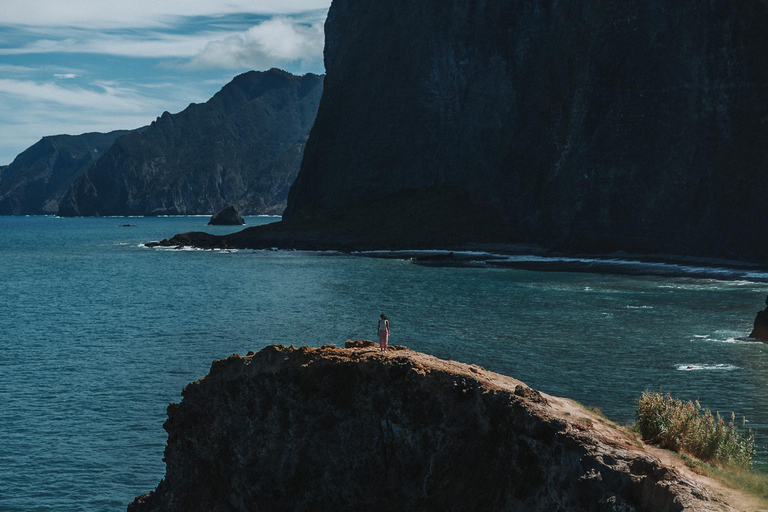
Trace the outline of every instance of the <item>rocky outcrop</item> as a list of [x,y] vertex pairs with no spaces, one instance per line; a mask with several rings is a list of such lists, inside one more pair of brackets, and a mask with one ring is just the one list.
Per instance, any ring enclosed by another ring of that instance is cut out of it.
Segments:
[[[467,0],[333,0],[326,25],[325,91],[299,174],[289,196],[286,219],[330,217],[349,224],[348,232],[362,234],[362,230],[396,231],[399,238],[423,239],[421,246],[455,240],[528,242],[573,252],[627,252],[707,256],[768,262],[768,247],[763,236],[768,219],[762,200],[768,193],[765,171],[768,159],[768,69],[765,65],[768,4],[762,0],[667,1],[653,0],[566,2],[531,0],[510,3]],[[435,209],[419,223],[410,220],[420,201],[428,201]]]
[[74,136],[70,135],[47,136],[17,156],[9,166],[4,167],[0,173],[0,215],[49,215],[57,213],[60,201],[76,179],[98,159],[117,139],[128,131],[115,131],[107,133],[88,133]]
[[211,225],[244,225],[245,221],[244,220],[234,205],[229,205],[224,208],[212,216],[208,224]]
[[193,104],[178,114],[165,113],[142,132],[134,132],[118,140],[100,160],[73,185],[62,202],[59,214],[63,216],[211,214],[232,203],[244,214],[280,214],[284,208],[289,188],[298,171],[305,143],[314,120],[323,87],[323,76],[309,74],[300,77],[275,69],[264,72],[249,72],[238,76],[205,104]]
[[[768,307],[767,308],[758,312],[754,321],[753,329],[749,336],[751,338],[765,342],[768,342]],[[766,305],[768,305],[768,297],[766,297]]]
[[127,508],[131,512],[298,510],[595,511],[729,511],[733,509],[714,493],[691,480],[691,476],[651,455],[633,434],[569,400],[543,395],[518,381],[477,367],[444,360],[406,350],[384,355],[374,348],[342,349],[327,344],[319,349],[276,346],[214,362],[208,375],[184,388],[182,402],[168,407],[165,477],[154,492],[139,497]]

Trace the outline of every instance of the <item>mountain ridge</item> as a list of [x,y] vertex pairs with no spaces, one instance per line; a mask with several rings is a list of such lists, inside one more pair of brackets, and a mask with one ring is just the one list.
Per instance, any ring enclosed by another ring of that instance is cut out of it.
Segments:
[[282,212],[289,187],[298,169],[305,141],[314,118],[322,89],[323,76],[308,74],[301,77],[274,68],[263,72],[251,71],[237,76],[205,103],[193,104],[177,114],[164,113],[141,133],[131,133],[120,139],[75,183],[62,201],[60,216],[213,214],[228,204],[235,204],[243,214],[278,214]]
[[17,156],[11,164],[0,168],[0,215],[49,215],[57,213],[59,204],[73,182],[89,167],[121,136],[129,132],[128,130],[116,130],[108,133],[90,132],[78,135],[56,135],[46,136]]

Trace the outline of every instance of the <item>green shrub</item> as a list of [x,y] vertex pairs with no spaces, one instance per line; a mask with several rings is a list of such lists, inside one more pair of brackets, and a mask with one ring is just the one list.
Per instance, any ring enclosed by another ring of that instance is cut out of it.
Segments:
[[749,468],[755,449],[755,435],[753,430],[747,429],[744,433],[740,433],[733,414],[729,423],[725,422],[717,412],[714,416],[707,408],[703,410],[698,402],[687,402],[672,398],[671,395],[646,391],[637,401],[636,425],[644,440],[681,453],[685,453],[709,462],[729,466]]

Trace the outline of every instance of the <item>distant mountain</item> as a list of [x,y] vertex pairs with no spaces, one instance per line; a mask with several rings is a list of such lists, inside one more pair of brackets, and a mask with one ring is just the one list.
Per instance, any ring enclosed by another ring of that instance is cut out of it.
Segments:
[[288,191],[299,169],[305,144],[314,121],[323,89],[323,76],[308,74],[301,77],[276,69],[263,72],[249,72],[238,76],[206,103],[192,105],[174,116],[166,112],[142,132],[132,132],[118,139],[102,157],[75,182],[62,201],[58,214],[67,216],[211,214],[232,203],[244,214],[280,214],[285,207]]
[[128,131],[114,131],[109,133],[88,133],[74,136],[70,135],[47,136],[17,156],[11,164],[0,168],[0,215],[33,215],[57,213],[61,199],[77,178],[112,145],[117,138]]

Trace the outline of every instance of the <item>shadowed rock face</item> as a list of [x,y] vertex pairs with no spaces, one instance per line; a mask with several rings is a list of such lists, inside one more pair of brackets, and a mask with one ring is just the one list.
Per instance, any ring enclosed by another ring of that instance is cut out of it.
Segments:
[[228,205],[220,211],[214,214],[211,218],[208,224],[211,225],[243,225],[245,222],[234,205]]
[[[333,0],[326,25],[325,92],[285,214],[289,219],[318,218],[353,209],[356,226],[399,225],[404,237],[449,235],[469,242],[489,237],[498,241],[531,242],[568,251],[662,253],[768,261],[768,245],[764,236],[768,213],[763,200],[768,194],[768,66],[764,65],[767,49],[768,3],[762,0],[665,1],[652,0],[556,2],[540,0],[501,2],[469,0]],[[409,212],[412,198],[439,189],[433,202],[463,197],[460,208],[446,209],[433,217],[485,217],[459,234],[432,218],[416,224],[377,213],[391,201]]]
[[47,136],[17,156],[10,165],[0,168],[0,215],[48,215],[57,213],[60,201],[74,181],[89,167],[121,136],[128,131],[115,131],[107,133],[88,133],[76,136],[68,135]]
[[[749,337],[768,343],[768,307],[763,310],[758,312],[754,321],[754,326],[752,331],[749,335]],[[768,306],[768,296],[766,299],[766,305]]]
[[120,139],[72,187],[62,202],[59,214],[65,216],[211,214],[232,203],[244,214],[281,214],[284,207],[289,188],[298,171],[305,143],[316,114],[323,86],[323,77],[311,74],[300,77],[275,69],[264,72],[249,72],[238,76],[205,104],[193,104],[178,114],[165,113],[142,132],[134,132]]
[[155,492],[138,497],[129,507],[129,512],[168,511],[411,510],[482,511],[621,511],[726,510],[730,508],[644,452],[618,426],[611,426],[576,403],[542,394],[513,379],[469,366],[405,350],[381,356],[376,349],[292,348],[273,346],[245,357],[235,356],[214,363],[208,376],[185,387],[182,403],[169,405],[167,422],[166,475]]

